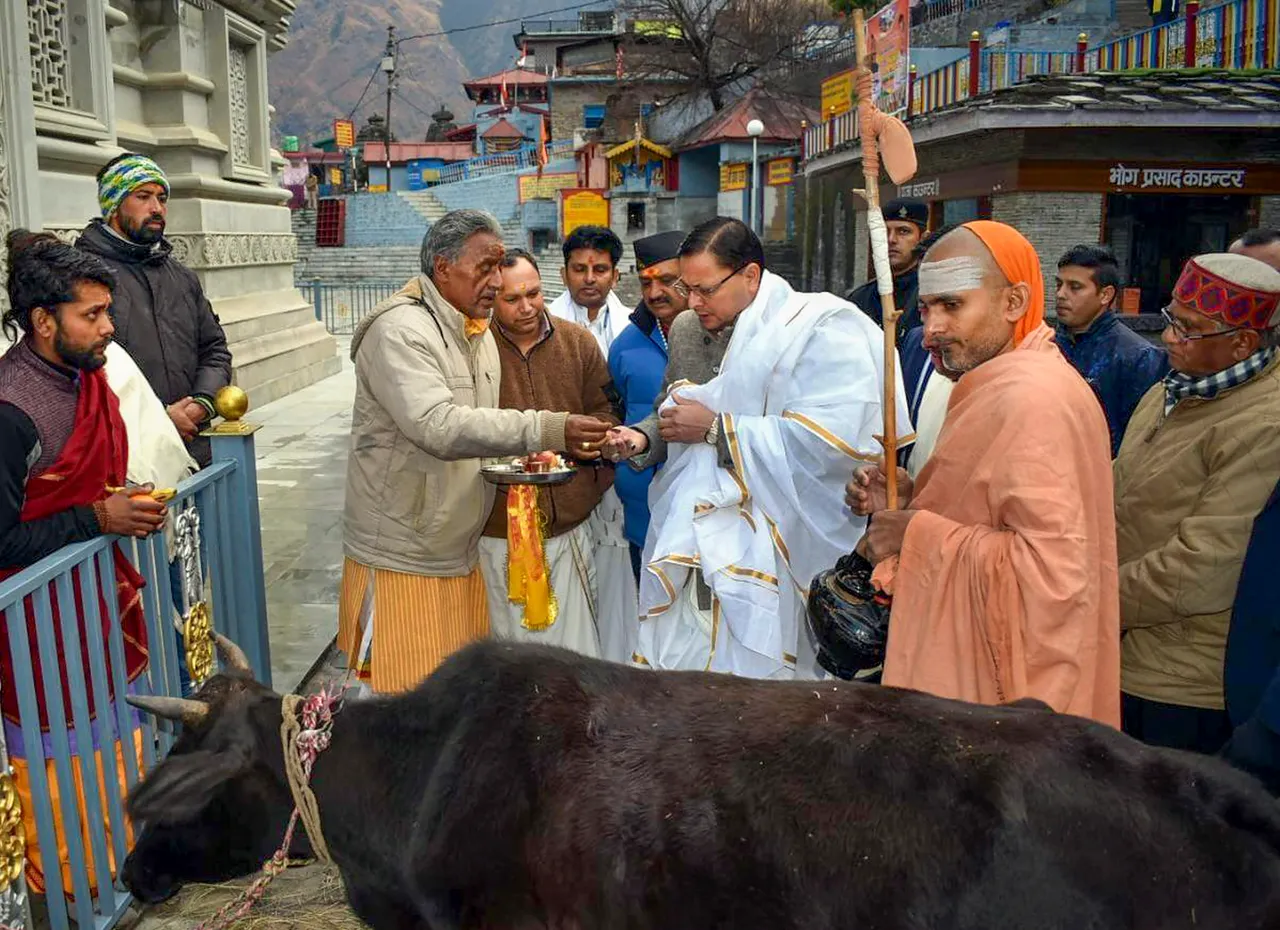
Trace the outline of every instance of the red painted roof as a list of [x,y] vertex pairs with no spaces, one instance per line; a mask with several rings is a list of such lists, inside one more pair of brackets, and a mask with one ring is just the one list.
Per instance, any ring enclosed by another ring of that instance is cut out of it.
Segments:
[[488,139],[511,138],[524,138],[524,134],[506,119],[502,118],[482,134],[482,138]]
[[685,134],[675,147],[679,151],[726,141],[750,141],[751,137],[745,129],[752,119],[759,119],[764,125],[764,131],[759,140],[766,143],[782,143],[798,141],[801,135],[800,121],[805,120],[812,124],[820,120],[818,112],[792,99],[766,94],[755,87],[731,106],[717,113]]
[[[446,161],[465,161],[475,156],[472,144],[464,142],[440,142],[402,143],[392,142],[391,147],[391,160],[393,164],[401,164],[416,159],[442,159]],[[369,142],[364,144],[363,157],[366,163],[376,164],[385,162],[386,155],[383,142]]]
[[505,82],[508,87],[527,85],[545,85],[548,81],[547,75],[537,71],[525,69],[511,68],[483,77],[477,78],[464,82],[464,88],[488,86],[499,86]]

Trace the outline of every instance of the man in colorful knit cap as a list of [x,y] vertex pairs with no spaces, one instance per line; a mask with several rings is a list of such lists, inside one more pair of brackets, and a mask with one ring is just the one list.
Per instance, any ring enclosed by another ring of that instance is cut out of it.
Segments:
[[1251,257],[1225,253],[1198,256],[1187,262],[1166,308],[1164,338],[1172,370],[1143,397],[1131,420],[1114,466],[1122,629],[1122,718],[1124,731],[1149,743],[1208,753],[1217,752],[1232,734],[1224,703],[1223,668],[1229,622],[1252,525],[1280,478],[1280,366],[1277,362],[1277,328],[1280,324],[1280,272]]
[[165,406],[195,459],[202,467],[210,462],[209,441],[197,435],[214,415],[213,396],[231,381],[231,357],[224,332],[195,273],[172,257],[172,246],[164,237],[170,185],[158,165],[146,155],[126,154],[113,159],[97,174],[101,217],[89,223],[76,246],[103,259],[118,280],[114,306],[117,342],[132,356]]

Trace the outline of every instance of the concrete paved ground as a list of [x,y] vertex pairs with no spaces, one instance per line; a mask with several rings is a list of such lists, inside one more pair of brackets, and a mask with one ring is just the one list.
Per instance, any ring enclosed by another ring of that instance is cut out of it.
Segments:
[[339,345],[344,368],[341,373],[247,414],[245,420],[262,425],[255,435],[267,604],[274,688],[280,692],[296,688],[336,635],[338,593],[342,566],[341,525],[348,442],[355,382],[346,339]]

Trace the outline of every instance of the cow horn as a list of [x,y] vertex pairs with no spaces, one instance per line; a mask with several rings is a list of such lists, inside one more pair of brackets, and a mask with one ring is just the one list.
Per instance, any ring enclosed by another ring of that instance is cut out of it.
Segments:
[[248,674],[251,678],[254,673],[252,666],[243,650],[227,637],[215,632],[214,637],[219,653],[225,666],[229,669]]
[[202,723],[209,713],[209,705],[199,701],[188,699],[163,696],[141,696],[131,695],[126,697],[127,703],[138,709],[152,714],[158,718],[179,721],[185,726],[194,727]]

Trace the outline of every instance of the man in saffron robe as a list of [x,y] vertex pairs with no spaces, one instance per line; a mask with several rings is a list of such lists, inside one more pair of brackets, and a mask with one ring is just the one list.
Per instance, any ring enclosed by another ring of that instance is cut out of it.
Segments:
[[[126,428],[103,368],[114,329],[110,313],[114,276],[100,260],[47,236],[18,230],[8,236],[10,308],[2,319],[7,335],[22,337],[0,360],[0,582],[68,544],[110,534],[144,537],[164,525],[165,508],[148,497],[107,490],[126,485],[128,454]],[[31,766],[43,765],[47,772],[59,849],[49,857],[67,862],[58,780],[53,775],[49,749],[31,745],[32,721],[20,718],[13,657],[6,622],[0,623],[0,699],[7,743],[25,816],[28,882],[33,891],[46,891],[43,857],[37,844],[30,778]],[[85,680],[89,679],[89,645],[79,579],[73,575],[74,604],[60,604],[55,590],[49,589],[62,681],[64,719],[53,719],[45,703],[44,677],[38,655],[35,611],[30,597],[25,604],[42,742],[53,727],[73,730],[67,663],[70,650],[62,642],[60,611],[73,610],[80,618],[80,656]],[[145,669],[148,659],[144,617],[139,596],[142,579],[116,546],[114,577],[127,681],[133,681]],[[112,619],[100,594],[98,608],[104,643],[111,632]],[[119,720],[112,708],[96,708],[89,694],[89,714]],[[78,764],[72,770],[84,818],[84,789]],[[119,740],[113,752],[118,769],[124,765]],[[70,888],[70,872],[64,865],[61,885]],[[111,655],[104,657],[112,680]],[[140,730],[130,740],[140,747]],[[91,736],[79,734],[87,747]],[[71,732],[73,755],[78,744]]]
[[1033,696],[1061,711],[1119,724],[1119,626],[1116,541],[1107,422],[1088,386],[1060,354],[1043,319],[1045,290],[1037,254],[1024,237],[1005,224],[977,220],[943,237],[927,253],[919,271],[926,344],[938,369],[957,382],[934,453],[914,484],[899,468],[900,511],[887,511],[883,475],[877,466],[858,470],[847,491],[854,512],[872,515],[863,551],[877,565],[874,581],[893,598],[883,682],[974,702],[997,703]]

